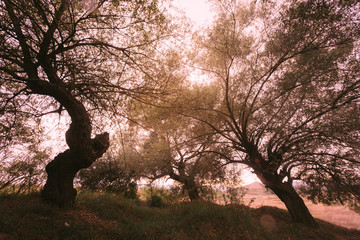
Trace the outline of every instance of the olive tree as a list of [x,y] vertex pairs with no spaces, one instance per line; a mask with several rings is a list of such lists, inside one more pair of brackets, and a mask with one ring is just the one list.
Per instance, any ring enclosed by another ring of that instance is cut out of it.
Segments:
[[114,1],[32,0],[0,0],[0,49],[1,113],[5,116],[20,115],[26,113],[35,118],[49,113],[60,113],[66,110],[71,119],[71,124],[66,133],[66,142],[69,149],[59,154],[46,166],[47,180],[42,192],[42,197],[46,200],[61,206],[72,205],[76,194],[73,184],[74,177],[79,170],[88,167],[97,159],[102,156],[109,146],[109,134],[105,132],[94,135],[92,123],[94,116],[101,116],[108,111],[116,113],[125,96],[138,97],[142,94],[157,95],[163,88],[160,82],[153,79],[150,67],[155,64],[151,59],[155,59],[154,53],[157,45],[166,34],[167,21],[159,9],[156,1]]
[[162,177],[167,177],[181,184],[184,190],[192,201],[201,199],[200,191],[203,186],[212,182],[224,179],[226,172],[225,163],[221,154],[221,146],[217,143],[219,136],[207,125],[192,118],[186,117],[182,112],[189,106],[188,97],[202,98],[198,95],[205,95],[210,93],[209,89],[203,88],[201,86],[195,87],[199,90],[190,89],[184,83],[181,88],[178,84],[176,93],[164,98],[155,105],[137,104],[136,111],[133,111],[133,116],[142,127],[140,131],[144,131],[148,134],[144,138],[143,143],[139,151],[138,168],[142,176],[152,180],[158,179]]
[[[218,16],[213,26],[202,34],[197,40],[199,52],[198,66],[208,75],[211,83],[218,91],[216,104],[210,105],[201,105],[188,114],[212,127],[223,138],[223,145],[229,149],[228,161],[245,164],[250,167],[264,185],[275,193],[286,206],[294,222],[298,222],[311,226],[317,225],[302,199],[293,186],[293,180],[300,180],[317,189],[314,194],[325,191],[333,197],[337,192],[330,193],[334,188],[325,189],[334,184],[359,201],[359,137],[360,131],[358,121],[360,92],[359,43],[359,3],[355,1],[290,1],[258,3],[242,5],[233,1],[221,0],[216,2]],[[316,183],[331,183],[322,185]]]
[[[193,201],[201,199],[200,191],[204,184],[223,178],[225,174],[225,168],[221,156],[213,151],[213,147],[211,143],[215,140],[210,136],[195,136],[191,134],[183,128],[174,127],[177,129],[173,132],[152,132],[148,140],[145,144],[141,153],[144,176],[154,180],[166,176],[182,185],[190,200]],[[188,120],[181,123],[191,125]]]

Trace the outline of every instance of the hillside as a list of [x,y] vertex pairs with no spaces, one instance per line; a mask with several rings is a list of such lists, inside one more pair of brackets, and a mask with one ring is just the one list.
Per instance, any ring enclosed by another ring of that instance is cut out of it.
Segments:
[[244,186],[247,190],[246,189],[246,194],[250,195],[253,194],[263,194],[261,195],[272,193],[268,190],[267,190],[263,184],[258,182],[254,182],[250,184]]
[[117,239],[141,240],[152,239],[177,239],[181,240],[192,239],[244,239],[274,240],[288,239],[295,240],[306,239],[347,240],[353,240],[360,239],[360,232],[341,228],[319,220],[320,226],[318,230],[310,230],[302,226],[292,224],[287,212],[278,208],[268,207],[253,209],[243,206],[220,206],[205,202],[174,204],[161,208],[149,207],[144,201],[122,199],[115,195],[109,194],[79,193],[74,209],[61,209],[50,206],[42,202],[38,194],[23,196],[0,196],[0,239]]

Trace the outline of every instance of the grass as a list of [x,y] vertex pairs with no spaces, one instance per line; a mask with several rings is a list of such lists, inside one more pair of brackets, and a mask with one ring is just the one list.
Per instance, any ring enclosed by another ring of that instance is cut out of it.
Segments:
[[262,207],[257,209],[236,205],[221,206],[206,202],[168,204],[161,208],[151,207],[146,201],[124,199],[114,194],[81,192],[77,197],[75,206],[70,209],[61,209],[42,202],[38,193],[26,195],[0,195],[0,239],[99,239],[159,240],[168,239],[175,240],[200,239],[209,240],[213,239],[276,240],[324,239],[328,240],[345,239],[360,240],[360,232],[339,227],[320,221],[320,228],[316,230],[310,230],[300,225],[292,224],[286,211],[272,207]]

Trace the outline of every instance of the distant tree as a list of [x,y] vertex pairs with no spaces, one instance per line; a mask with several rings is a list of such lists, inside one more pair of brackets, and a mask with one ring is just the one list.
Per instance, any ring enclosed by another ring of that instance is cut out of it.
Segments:
[[233,155],[227,160],[248,165],[265,186],[270,189],[284,202],[294,221],[311,226],[317,225],[300,196],[293,187],[293,180],[301,180],[307,183],[312,193],[312,198],[340,200],[347,200],[350,196],[358,202],[360,198],[358,189],[360,176],[359,108],[360,91],[359,36],[360,30],[358,10],[360,6],[358,1],[283,1],[277,4],[273,1],[244,6],[233,1],[222,0],[217,2],[218,16],[212,28],[204,32],[203,37],[198,39],[199,59],[199,67],[211,77],[213,88],[219,90],[216,95],[217,101],[212,104],[199,104],[190,115],[209,126],[222,136],[223,143]]
[[34,190],[38,190],[44,183],[45,170],[44,169],[46,163],[50,158],[51,152],[49,148],[42,146],[41,142],[46,140],[44,129],[40,126],[40,122],[37,118],[32,121],[26,116],[21,116],[21,113],[10,116],[3,115],[0,121],[2,125],[0,140],[0,190],[8,191],[27,192]]
[[147,139],[140,150],[142,170],[145,177],[154,180],[166,176],[182,184],[191,201],[200,199],[200,190],[203,185],[207,183],[224,177],[225,173],[225,168],[220,151],[216,144],[217,139],[212,130],[206,125],[191,118],[185,117],[177,112],[177,108],[160,107],[148,106],[145,116],[148,116],[142,123],[150,133]]
[[31,117],[37,117],[50,113],[60,113],[66,110],[71,119],[70,127],[66,133],[66,141],[69,149],[58,155],[46,167],[48,178],[42,192],[43,199],[61,206],[72,205],[76,194],[73,184],[74,175],[81,169],[88,167],[109,148],[109,134],[105,132],[92,137],[92,118],[98,114],[104,115],[109,110],[116,114],[125,96],[138,97],[142,94],[155,95],[164,89],[160,82],[153,79],[151,69],[157,63],[152,60],[158,43],[166,34],[167,22],[158,7],[158,1],[81,1],[59,0],[34,1],[18,0],[0,0],[1,13],[0,20],[0,54],[1,104],[0,111],[2,115],[1,120],[26,113]]

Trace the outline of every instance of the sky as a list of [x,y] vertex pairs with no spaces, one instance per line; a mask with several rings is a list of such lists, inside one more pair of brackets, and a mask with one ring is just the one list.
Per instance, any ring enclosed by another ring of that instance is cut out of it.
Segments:
[[188,17],[194,22],[196,26],[202,26],[210,24],[213,18],[214,14],[211,10],[210,5],[207,0],[172,0],[172,4],[178,8],[184,11],[187,17]]

